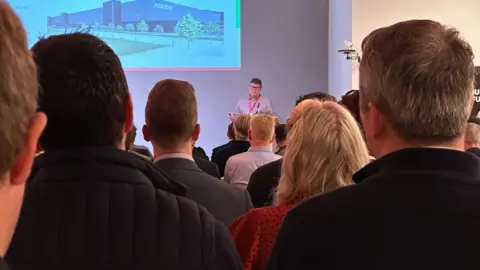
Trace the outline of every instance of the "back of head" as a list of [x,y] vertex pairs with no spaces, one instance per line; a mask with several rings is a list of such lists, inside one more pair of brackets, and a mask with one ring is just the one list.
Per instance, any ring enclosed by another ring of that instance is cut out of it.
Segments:
[[467,150],[471,148],[479,148],[480,146],[480,126],[477,122],[469,122],[467,126],[465,137],[465,150]]
[[49,121],[40,141],[45,150],[65,148],[75,148],[85,146],[119,146],[124,136],[125,114],[126,103],[128,102],[128,88],[125,75],[118,57],[108,45],[93,35],[81,33],[75,33],[47,37],[37,42],[31,49],[38,68],[40,91],[39,109],[47,114]]
[[366,37],[362,44],[363,56],[360,65],[360,106],[363,113],[368,111],[369,104],[375,106],[385,117],[395,132],[404,140],[431,143],[439,143],[446,142],[463,135],[470,112],[474,81],[474,71],[473,54],[471,46],[459,37],[459,33],[456,29],[446,27],[437,22],[426,20],[412,20],[399,23],[376,30]]
[[250,141],[255,141],[264,144],[269,144],[273,142],[274,138],[274,134],[276,123],[275,118],[269,115],[263,114],[258,114],[253,116],[250,122],[250,137],[251,135]]
[[277,141],[282,142],[286,140],[286,133],[287,135],[286,129],[286,125],[284,124],[280,124],[275,127],[275,137]]
[[360,96],[358,90],[351,90],[346,93],[346,94],[342,96],[340,101],[338,102],[347,108],[353,116],[360,126],[361,126],[360,110],[359,101]]
[[298,97],[296,101],[296,106],[305,100],[314,99],[312,100],[325,101],[331,101],[335,102],[337,101],[335,97],[327,93],[323,92],[314,92]]
[[300,197],[313,195],[348,185],[353,183],[352,178],[353,174],[369,162],[368,152],[360,130],[354,118],[343,106],[331,101],[321,102],[314,100],[306,100],[295,107],[289,117],[288,126],[287,143],[288,147],[282,165],[282,173],[275,197],[277,204],[286,204],[291,203]]
[[248,131],[250,127],[251,115],[249,114],[240,114],[235,118],[234,123],[235,139],[238,140],[248,140]]
[[0,145],[2,149],[0,157],[0,175],[3,175],[11,166],[15,158],[22,148],[25,142],[29,126],[30,120],[36,111],[37,105],[37,90],[38,90],[36,70],[34,62],[28,49],[26,34],[20,20],[15,14],[11,7],[5,1],[0,1],[0,60],[2,64],[0,68]]
[[154,86],[149,95],[145,111],[145,117],[148,128],[149,134],[156,145],[159,147],[167,149],[174,149],[185,146],[187,143],[192,144],[191,140],[198,120],[197,108],[197,104],[194,87],[186,81],[167,79],[159,82]]

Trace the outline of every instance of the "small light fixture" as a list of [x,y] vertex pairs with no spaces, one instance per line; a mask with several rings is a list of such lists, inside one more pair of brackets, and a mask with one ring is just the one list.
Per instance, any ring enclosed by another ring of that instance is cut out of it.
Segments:
[[349,60],[355,60],[359,62],[361,61],[361,58],[357,51],[353,49],[353,44],[349,41],[344,40],[344,49],[340,50],[338,50],[338,52],[343,54],[346,55],[346,59]]

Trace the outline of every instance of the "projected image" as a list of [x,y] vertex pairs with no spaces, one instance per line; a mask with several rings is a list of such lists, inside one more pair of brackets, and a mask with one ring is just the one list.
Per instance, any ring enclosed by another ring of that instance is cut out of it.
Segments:
[[10,0],[23,22],[28,33],[30,46],[34,44],[39,38],[66,33],[77,32],[90,33],[101,38],[111,46],[121,59],[123,66],[127,69],[236,69],[240,68],[240,0],[171,0],[167,1],[159,0],[48,0],[44,1],[32,0]]

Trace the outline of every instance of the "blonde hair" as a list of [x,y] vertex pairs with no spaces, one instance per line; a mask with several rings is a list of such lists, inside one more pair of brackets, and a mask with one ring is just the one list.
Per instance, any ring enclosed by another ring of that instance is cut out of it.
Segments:
[[275,118],[269,115],[265,114],[258,114],[253,116],[250,122],[250,126],[251,134],[252,139],[264,143],[269,143],[273,142],[274,138],[274,134],[276,123]]
[[330,101],[322,102],[314,100],[305,100],[293,109],[287,122],[288,129],[287,140],[288,147],[282,165],[282,174],[274,198],[276,204],[286,204],[291,203],[300,196],[305,195],[309,196],[328,191],[348,185],[353,184],[352,175],[368,163],[369,159],[368,151],[357,122],[349,112],[339,104]]
[[236,140],[247,140],[248,138],[248,131],[250,127],[251,115],[249,114],[240,114],[235,118],[234,123],[234,136]]

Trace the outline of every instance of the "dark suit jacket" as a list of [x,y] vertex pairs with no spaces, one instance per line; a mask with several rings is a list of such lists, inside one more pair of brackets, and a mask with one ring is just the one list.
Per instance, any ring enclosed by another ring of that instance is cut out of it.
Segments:
[[184,158],[169,158],[156,161],[155,165],[176,181],[186,186],[187,190],[186,197],[202,205],[220,221],[227,225],[231,223],[237,218],[253,208],[248,191],[236,188],[205,173],[192,161]]
[[261,207],[270,206],[272,205],[273,196],[273,190],[277,187],[281,174],[281,170],[283,158],[275,161],[268,163],[260,167],[254,171],[250,178],[247,188],[250,194],[253,205],[257,208]]
[[212,158],[212,162],[216,163],[220,172],[220,177],[224,176],[225,167],[228,160],[231,156],[239,154],[247,151],[250,147],[250,143],[247,141],[232,141],[231,143],[225,146],[218,150],[213,159],[213,156]]
[[218,179],[220,178],[220,175],[218,167],[216,164],[205,159],[196,157],[194,155],[193,159],[194,157],[195,162],[200,169],[210,175]]
[[432,148],[414,148],[394,152],[371,163],[355,174],[353,178],[361,178],[360,184],[354,185],[311,198],[291,210],[284,221],[271,254],[268,270],[289,269],[370,269],[480,269],[480,258],[476,248],[480,242],[480,160],[471,154],[455,150]]
[[211,160],[215,159],[214,158],[214,157],[218,151],[220,149],[226,146],[231,144],[233,140],[231,140],[225,144],[218,146],[212,149],[212,153]]

